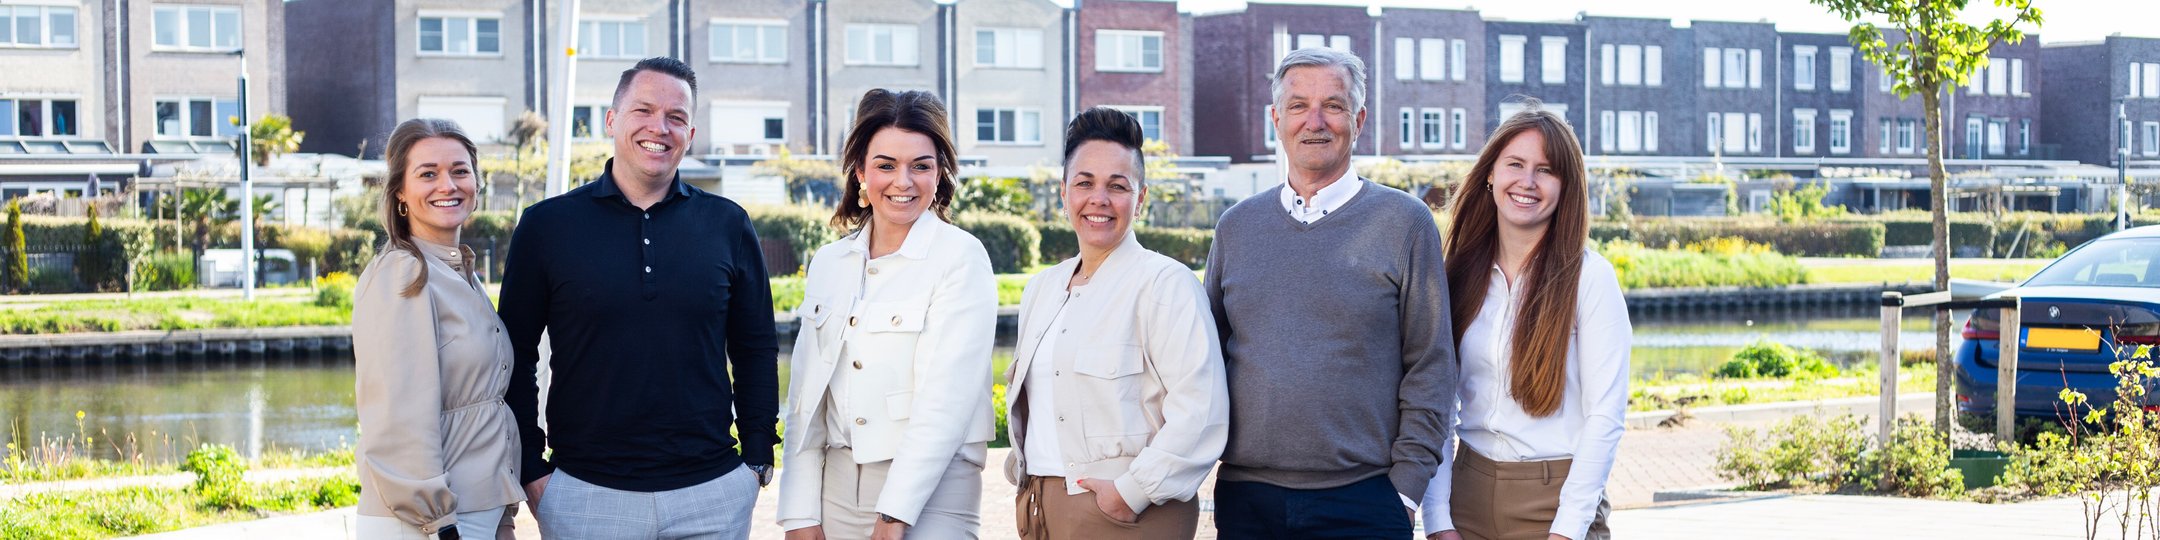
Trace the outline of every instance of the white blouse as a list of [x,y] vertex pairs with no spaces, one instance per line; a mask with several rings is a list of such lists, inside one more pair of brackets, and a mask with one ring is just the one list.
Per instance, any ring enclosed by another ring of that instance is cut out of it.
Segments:
[[[1567,351],[1566,384],[1560,409],[1546,418],[1532,417],[1509,395],[1511,339],[1524,288],[1495,267],[1479,316],[1467,328],[1458,348],[1461,366],[1456,433],[1467,446],[1497,462],[1527,462],[1572,459],[1550,532],[1578,540],[1583,539],[1600,503],[1624,428],[1632,330],[1616,274],[1609,261],[1586,249],[1579,278],[1575,330]],[[1427,531],[1454,530],[1450,507],[1454,446],[1447,444],[1449,465],[1440,467],[1424,498],[1424,519]]]

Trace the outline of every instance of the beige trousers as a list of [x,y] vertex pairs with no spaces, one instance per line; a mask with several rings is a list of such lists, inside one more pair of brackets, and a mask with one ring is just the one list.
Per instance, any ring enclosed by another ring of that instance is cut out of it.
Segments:
[[[1545,540],[1558,510],[1560,493],[1572,460],[1529,462],[1497,462],[1479,454],[1465,443],[1459,447],[1452,480],[1451,514],[1458,533],[1466,540]],[[1611,510],[1609,502],[1602,500],[1586,537],[1574,540],[1610,540],[1611,534],[1607,522]]]
[[[876,507],[891,465],[890,461],[856,465],[851,448],[827,448],[822,483],[822,510],[820,523],[827,538],[869,538],[879,518]],[[919,516],[908,528],[905,537],[916,539],[975,539],[979,537],[982,466],[956,454]],[[976,449],[973,453],[980,456],[984,450]],[[971,443],[980,447],[986,443]]]
[[1078,540],[1101,539],[1188,540],[1195,537],[1198,521],[1198,505],[1193,500],[1173,501],[1145,509],[1134,524],[1112,519],[1099,508],[1094,493],[1068,494],[1064,477],[1030,477],[1016,498],[1016,519],[1019,537],[1025,540]]

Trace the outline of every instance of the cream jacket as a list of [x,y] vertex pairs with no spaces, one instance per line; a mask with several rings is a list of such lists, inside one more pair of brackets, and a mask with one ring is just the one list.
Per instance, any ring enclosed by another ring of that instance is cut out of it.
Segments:
[[[915,222],[902,246],[889,256],[864,262],[869,250],[867,228],[817,250],[807,269],[804,300],[798,309],[798,335],[790,357],[790,386],[786,410],[778,519],[785,530],[819,524],[822,501],[822,474],[827,438],[823,404],[834,369],[856,370],[846,395],[829,396],[859,416],[850,420],[849,444],[858,463],[893,462],[874,510],[913,524],[946,470],[965,445],[992,440],[991,365],[998,299],[989,257],[979,240],[927,212]],[[838,365],[843,347],[855,359],[847,365]]]
[[[1143,248],[1131,233],[1094,272],[1084,293],[1068,297],[1066,289],[1080,260],[1069,259],[1032,277],[1022,296],[1019,343],[1009,373],[1006,400],[1010,436],[1014,447],[1005,464],[1007,479],[1018,485],[1026,484],[1025,436],[1028,422],[1054,421],[1063,456],[1068,494],[1084,493],[1077,481],[1084,478],[1113,480],[1121,497],[1137,513],[1154,504],[1192,499],[1223,451],[1228,437],[1228,399],[1224,366],[1216,326],[1201,284],[1188,268],[1167,257]],[[1052,362],[1055,411],[1029,411],[1023,394],[1032,363]],[[1061,308],[1065,310],[1064,332],[1046,355],[1038,347]]]
[[[456,523],[456,513],[500,508],[526,499],[519,481],[519,442],[515,421],[503,399],[513,361],[510,343],[479,280],[463,267],[469,251],[415,240],[427,258],[391,247],[377,256],[362,273],[354,290],[353,335],[356,376],[356,406],[361,432],[355,457],[362,489],[357,511],[360,515],[397,518],[429,535]],[[398,294],[418,276],[423,264],[429,274],[423,291],[410,298]]]

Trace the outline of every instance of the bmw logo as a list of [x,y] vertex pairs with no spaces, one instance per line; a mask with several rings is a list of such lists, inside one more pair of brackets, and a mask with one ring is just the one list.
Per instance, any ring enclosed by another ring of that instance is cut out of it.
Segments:
[[2050,306],[2048,313],[2051,319],[2059,318],[2060,310],[2059,306]]

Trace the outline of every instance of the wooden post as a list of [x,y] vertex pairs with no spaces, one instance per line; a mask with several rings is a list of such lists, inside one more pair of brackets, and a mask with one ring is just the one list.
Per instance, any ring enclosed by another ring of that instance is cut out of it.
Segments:
[[1897,386],[1900,362],[1899,344],[1901,332],[1900,324],[1904,299],[1902,293],[1895,291],[1882,292],[1882,344],[1880,360],[1880,413],[1877,419],[1880,443],[1885,446],[1891,443],[1895,421],[1898,397]]
[[2014,408],[2021,337],[2021,300],[2011,296],[2012,305],[2001,309],[1999,334],[1996,399],[1996,430],[1997,440],[2003,442],[2013,441],[2016,429]]

